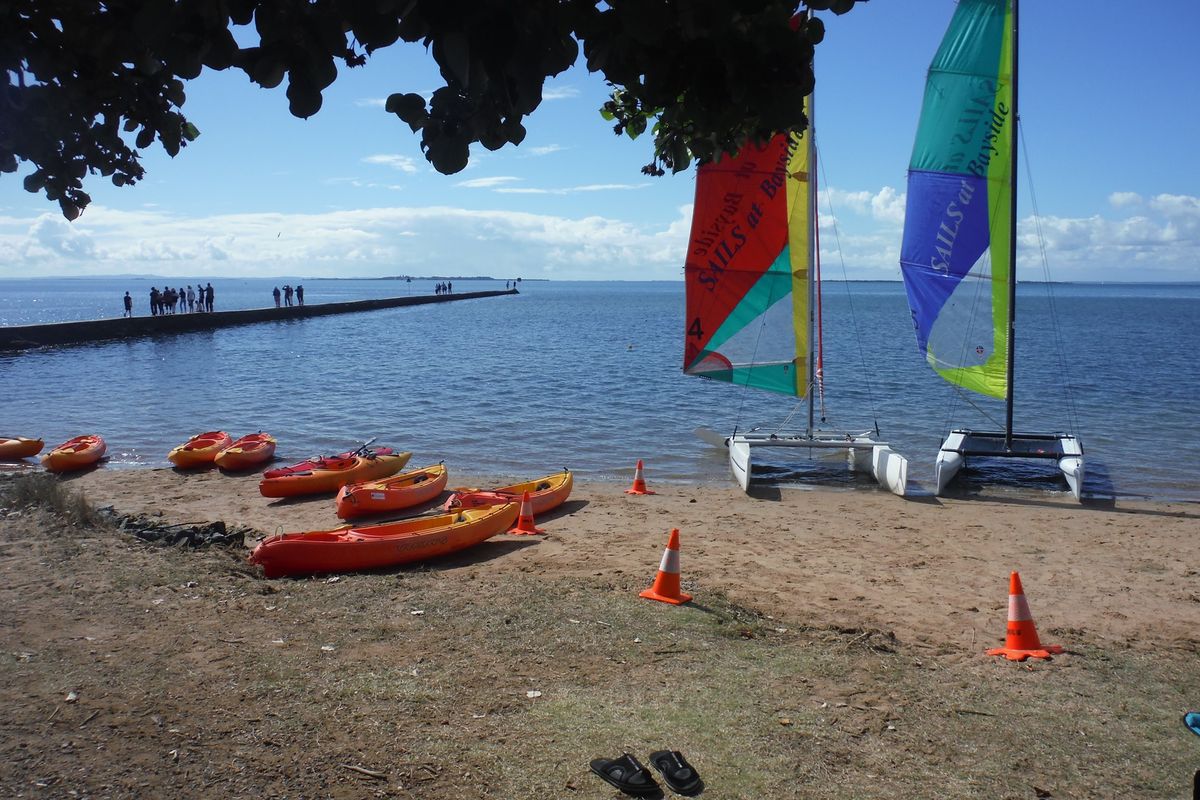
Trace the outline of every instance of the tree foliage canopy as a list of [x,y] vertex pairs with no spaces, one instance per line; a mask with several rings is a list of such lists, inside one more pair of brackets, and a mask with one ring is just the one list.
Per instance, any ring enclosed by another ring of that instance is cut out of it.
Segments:
[[[35,166],[24,187],[58,203],[67,219],[75,219],[90,201],[82,182],[90,172],[108,177],[116,186],[132,185],[144,176],[137,154],[157,141],[173,157],[200,133],[184,116],[185,82],[208,70],[239,69],[264,89],[285,83],[291,113],[304,119],[320,111],[323,91],[337,79],[339,66],[363,67],[373,52],[401,41],[424,44],[438,64],[444,84],[427,99],[413,93],[396,92],[385,107],[420,135],[423,154],[438,171],[450,175],[466,167],[472,142],[492,150],[524,140],[523,120],[540,106],[545,80],[573,66],[582,47],[588,70],[602,74],[614,90],[602,112],[618,133],[636,137],[653,127],[654,156],[642,171],[657,175],[738,150],[747,139],[764,140],[776,132],[807,127],[800,100],[813,89],[812,50],[824,35],[819,18],[793,19],[799,0],[99,0],[0,0],[0,64],[9,79],[0,89],[0,172],[15,173],[21,160]],[[846,13],[856,0],[806,0],[806,8]],[[258,35],[255,46],[240,46],[252,31]]]

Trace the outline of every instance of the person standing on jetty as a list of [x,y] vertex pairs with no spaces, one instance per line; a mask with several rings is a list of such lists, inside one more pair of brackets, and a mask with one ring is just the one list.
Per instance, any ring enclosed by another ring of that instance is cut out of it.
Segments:
[[208,283],[205,290],[206,296],[206,309],[208,312],[212,312],[214,308],[214,291],[211,283]]
[[287,308],[292,306],[293,290],[289,283],[283,287],[284,299],[284,304]]
[[159,296],[158,291],[156,287],[152,287],[149,293],[150,305],[152,316],[157,316],[158,312]]
[[304,306],[304,291],[302,285],[297,285],[295,290],[296,294],[297,302],[299,306]]
[[186,296],[187,309],[189,312],[194,311],[195,303],[195,293],[191,285],[187,286],[185,298]]
[[279,308],[281,304],[280,298],[281,296],[280,289],[276,286],[274,288],[272,293],[276,309]]
[[126,291],[123,299],[124,311],[124,317],[132,317],[132,299],[128,291]]

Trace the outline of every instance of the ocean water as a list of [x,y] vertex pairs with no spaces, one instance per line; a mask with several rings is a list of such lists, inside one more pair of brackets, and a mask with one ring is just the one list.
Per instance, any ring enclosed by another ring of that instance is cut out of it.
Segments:
[[[682,375],[683,282],[522,282],[519,295],[262,324],[211,331],[0,354],[0,434],[44,437],[49,446],[81,433],[102,433],[109,445],[107,468],[166,466],[168,450],[201,430],[269,431],[279,439],[278,458],[285,462],[348,449],[365,440],[413,451],[413,466],[445,460],[453,476],[496,475],[522,481],[567,466],[584,478],[629,482],[635,461],[644,459],[648,483],[716,483],[730,481],[724,453],[695,437],[694,428],[775,430],[795,411],[794,424],[802,428],[807,412],[792,399]],[[1016,428],[1023,431],[1069,431],[1081,435],[1086,453],[1086,495],[1200,501],[1200,357],[1200,285],[1022,284],[1018,294]],[[938,445],[951,426],[1003,427],[1002,403],[963,395],[936,377],[918,354],[902,285],[896,281],[825,284],[825,427],[878,431],[910,461],[910,484],[929,486]],[[117,316],[123,292],[129,289],[143,315],[153,278],[0,280],[0,325]],[[213,279],[218,311],[270,305],[273,285],[304,283],[307,303],[430,293],[432,280]],[[778,485],[873,486],[869,477],[849,475],[836,455],[810,461],[797,452],[756,453],[756,477]],[[1052,462],[974,461],[959,477],[961,492],[986,485],[1013,492],[1067,490]],[[502,288],[502,281],[455,281],[461,291]]]

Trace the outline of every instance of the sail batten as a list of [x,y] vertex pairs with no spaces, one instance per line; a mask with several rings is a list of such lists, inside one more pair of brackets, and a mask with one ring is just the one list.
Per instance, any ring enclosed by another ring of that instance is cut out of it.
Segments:
[[1008,342],[1012,148],[1015,123],[1012,84],[1013,50],[1010,0],[961,0],[930,68],[918,131],[909,168],[905,227],[900,260],[918,343],[930,366],[948,382],[991,397],[1005,398],[1008,388]]

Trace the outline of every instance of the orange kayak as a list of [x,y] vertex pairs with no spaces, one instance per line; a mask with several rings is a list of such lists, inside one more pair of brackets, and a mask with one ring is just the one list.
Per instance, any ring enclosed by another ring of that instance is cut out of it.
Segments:
[[222,431],[210,431],[195,435],[185,443],[174,448],[170,451],[167,457],[176,467],[187,468],[210,465],[214,462],[216,455],[222,450],[230,446],[233,441],[229,433]]
[[529,492],[532,512],[536,517],[557,507],[567,500],[573,487],[572,473],[564,468],[564,471],[526,482],[489,490],[473,488],[456,488],[443,507],[446,511],[455,508],[474,508],[509,502],[520,502],[525,492]]
[[100,435],[82,435],[73,438],[57,446],[42,457],[42,463],[46,469],[55,472],[66,472],[84,468],[96,463],[106,452],[106,443]]
[[241,437],[216,455],[214,460],[218,467],[228,470],[236,470],[249,468],[264,463],[273,457],[276,447],[276,440],[270,434],[259,432]]
[[0,460],[16,460],[36,455],[44,448],[44,442],[41,438],[35,439],[20,437],[10,437],[0,436]]
[[382,454],[377,451],[360,454],[327,458],[319,457],[296,465],[266,472],[259,486],[260,492],[264,497],[277,498],[336,492],[347,484],[378,479],[392,475],[403,468],[411,456],[410,452],[394,454]]
[[350,484],[341,488],[335,500],[338,516],[344,520],[382,512],[394,511],[412,507],[435,499],[447,487],[448,473],[444,465],[439,464],[421,469],[401,473],[378,481]]
[[331,530],[283,534],[265,539],[255,547],[249,558],[250,562],[262,566],[266,577],[364,570],[406,564],[450,553],[470,547],[511,528],[520,512],[516,503],[475,509],[463,509],[447,514],[409,519],[380,525],[342,528]]

